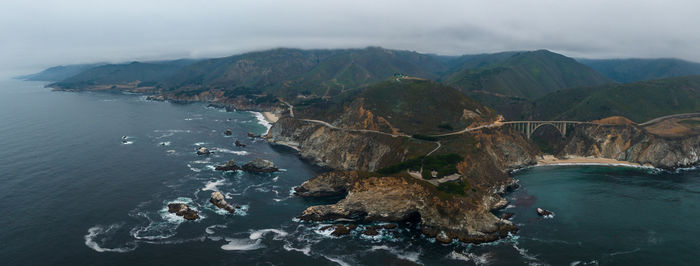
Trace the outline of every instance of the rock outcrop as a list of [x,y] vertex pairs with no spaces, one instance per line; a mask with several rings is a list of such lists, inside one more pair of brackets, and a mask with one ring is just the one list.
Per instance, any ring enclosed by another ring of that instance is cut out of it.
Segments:
[[273,162],[266,160],[258,158],[242,166],[242,169],[245,171],[257,173],[263,173],[276,172],[280,170],[275,166]]
[[231,136],[233,133],[232,129],[228,128],[224,131],[224,135],[229,136]]
[[172,203],[168,204],[168,212],[176,214],[178,216],[182,216],[184,219],[189,220],[195,220],[199,218],[198,213],[198,212],[194,210],[189,208],[186,204],[182,203]]
[[539,216],[549,217],[553,216],[553,214],[552,212],[541,208],[537,208],[536,211]]
[[211,154],[211,151],[207,148],[203,147],[199,147],[196,152],[199,155],[207,155]]
[[217,166],[216,165],[215,170],[220,171],[235,171],[241,169],[236,163],[234,159],[231,160],[226,163],[227,164]]
[[241,143],[239,140],[236,140],[234,143],[235,146],[238,147],[246,147],[246,144]]
[[211,194],[210,201],[213,204],[217,207],[221,209],[223,209],[231,213],[235,212],[235,207],[228,203],[227,202],[223,194],[217,191]]
[[670,169],[700,164],[700,135],[692,135],[680,137],[662,137],[647,132],[641,127],[633,125],[578,125],[568,134],[566,144],[557,157],[578,156],[607,158],[637,163],[644,165],[651,165],[659,168]]
[[352,185],[359,180],[359,174],[355,171],[332,171],[330,172],[324,173],[316,177],[306,181],[299,186],[294,188],[294,194],[303,197],[314,197],[333,196],[345,194]]
[[404,221],[418,219],[421,224],[421,230],[428,236],[435,237],[441,234],[450,239],[457,239],[467,242],[481,242],[492,241],[506,236],[508,232],[516,231],[516,227],[508,221],[499,219],[489,212],[491,206],[476,205],[467,198],[441,194],[429,183],[408,177],[369,177],[360,179],[349,188],[347,197],[335,204],[329,205],[313,206],[306,209],[299,218],[303,220],[322,221],[342,218],[355,220],[361,222],[387,221],[392,222]]

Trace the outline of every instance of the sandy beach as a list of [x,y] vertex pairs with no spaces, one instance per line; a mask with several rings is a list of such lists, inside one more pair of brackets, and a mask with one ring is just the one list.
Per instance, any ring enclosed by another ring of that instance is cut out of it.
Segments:
[[274,114],[271,112],[262,112],[263,115],[266,121],[267,120],[270,124],[274,123],[278,121],[279,117],[278,117]]
[[551,165],[617,165],[621,166],[644,167],[654,167],[650,165],[643,165],[636,163],[631,162],[605,158],[587,157],[570,156],[570,157],[563,159],[556,158],[552,155],[545,155],[545,156],[538,158],[537,164],[538,166]]

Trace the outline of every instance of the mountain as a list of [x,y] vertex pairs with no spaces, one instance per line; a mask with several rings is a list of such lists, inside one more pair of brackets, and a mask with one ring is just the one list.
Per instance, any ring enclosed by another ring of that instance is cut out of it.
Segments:
[[661,116],[680,113],[700,112],[700,76],[688,76],[647,81],[643,81],[627,84],[611,84],[593,87],[564,90],[551,93],[534,101],[526,106],[522,117],[508,117],[512,120],[521,119],[544,120],[571,120],[590,121],[612,116],[623,116],[639,123]]
[[179,60],[150,62],[133,62],[125,64],[110,64],[93,67],[85,70],[75,75],[49,85],[63,89],[91,89],[125,85],[129,88],[140,86],[152,86],[170,77],[179,70],[197,61],[186,59]]
[[57,66],[46,69],[38,73],[16,77],[19,79],[35,81],[58,81],[63,80],[70,77],[78,74],[86,70],[102,65],[103,64],[76,64],[78,65]]
[[469,56],[463,59],[463,64],[443,77],[443,81],[447,84],[455,87],[470,95],[477,94],[484,94],[497,97],[515,97],[527,99],[533,99],[554,91],[567,88],[598,85],[612,82],[608,78],[571,58],[545,50],[527,52],[514,52],[475,56]]
[[188,93],[205,91],[213,88],[226,91],[242,87],[252,88],[294,100],[299,95],[315,97],[334,96],[347,89],[352,89],[386,79],[398,73],[427,78],[436,78],[438,72],[447,70],[435,57],[412,52],[391,50],[375,47],[369,47],[364,49],[320,50],[306,50],[282,48],[202,61],[184,68],[170,79],[164,82],[164,87],[176,92],[180,91]]
[[700,63],[691,62],[678,59],[605,59],[601,60],[583,59],[578,59],[578,61],[592,68],[610,78],[621,83],[627,83],[645,80],[649,80],[673,77],[693,75],[700,75]]

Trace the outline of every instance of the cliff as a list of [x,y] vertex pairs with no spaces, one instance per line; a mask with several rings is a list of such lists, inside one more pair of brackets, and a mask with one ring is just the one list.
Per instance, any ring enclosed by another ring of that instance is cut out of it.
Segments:
[[317,165],[340,170],[352,170],[375,171],[385,166],[403,161],[409,158],[427,153],[434,148],[435,144],[411,139],[404,137],[398,137],[368,132],[353,132],[345,130],[331,128],[320,124],[307,122],[286,116],[281,118],[275,123],[267,136],[268,142],[291,146],[299,150],[300,156]]
[[566,143],[563,149],[557,156],[564,157],[572,155],[577,156],[590,156],[607,158],[653,166],[659,168],[670,169],[694,165],[700,163],[700,134],[672,137],[659,136],[648,132],[642,127],[631,125],[578,125],[568,132]]

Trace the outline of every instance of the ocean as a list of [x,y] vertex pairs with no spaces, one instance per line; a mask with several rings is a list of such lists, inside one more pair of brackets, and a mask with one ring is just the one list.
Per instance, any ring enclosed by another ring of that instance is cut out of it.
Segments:
[[[300,159],[294,150],[247,137],[248,131],[263,135],[269,126],[258,113],[239,111],[229,112],[202,104],[177,104],[147,101],[143,95],[85,92],[55,92],[43,87],[46,83],[8,80],[0,82],[0,209],[6,213],[0,221],[0,259],[3,265],[50,264],[75,265],[115,264],[338,265],[398,265],[413,264],[436,265],[583,265],[698,264],[700,230],[694,224],[700,217],[700,170],[667,171],[603,166],[556,166],[529,168],[514,173],[522,187],[506,197],[512,202],[503,212],[514,212],[513,222],[521,228],[518,233],[497,242],[479,245],[456,243],[441,245],[421,235],[415,225],[400,226],[397,234],[385,232],[373,237],[363,236],[360,231],[338,238],[320,230],[324,223],[301,222],[295,219],[307,206],[334,203],[338,198],[304,199],[291,195],[292,188],[324,170]],[[235,158],[239,165],[256,158],[272,160],[283,171],[271,174],[213,171],[214,166]],[[182,202],[199,211],[200,219],[188,222],[167,212],[167,203]],[[222,212],[207,201],[214,190],[224,193],[228,202],[242,206],[233,214]],[[554,218],[541,218],[534,213],[538,207],[554,211]],[[208,156],[197,156],[194,150],[201,145],[215,152]],[[234,140],[242,141],[247,147],[235,147]],[[233,136],[222,134],[231,127]]]

